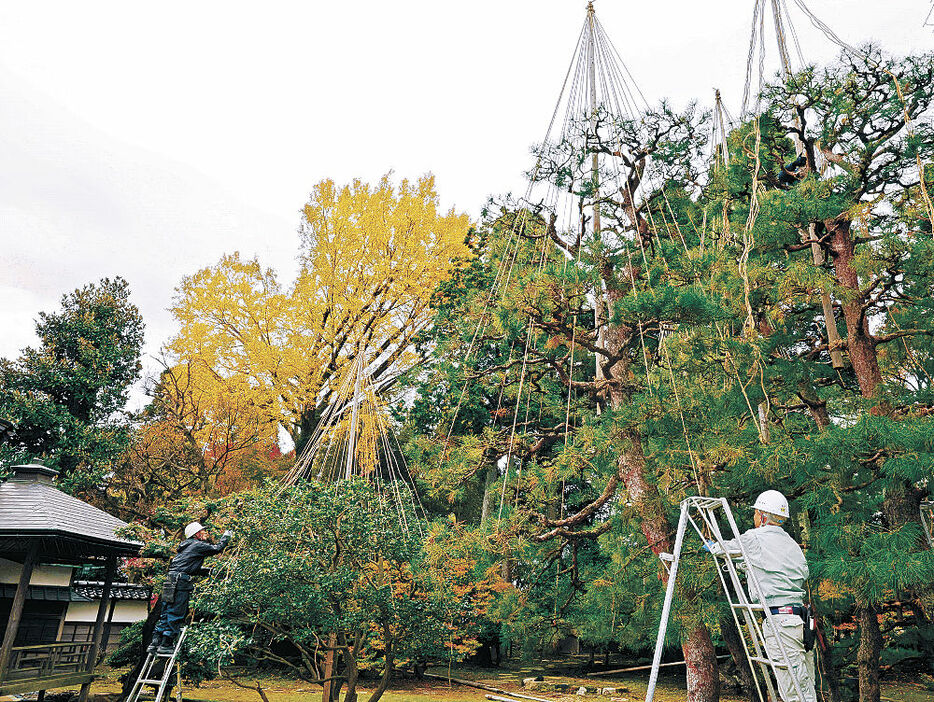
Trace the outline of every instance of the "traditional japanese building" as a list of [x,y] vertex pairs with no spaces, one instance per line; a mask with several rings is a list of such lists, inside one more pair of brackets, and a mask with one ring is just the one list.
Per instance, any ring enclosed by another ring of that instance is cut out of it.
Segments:
[[[6,622],[0,653],[0,695],[37,691],[81,684],[80,702],[87,698],[107,626],[118,605],[112,605],[118,559],[138,555],[141,544],[115,535],[126,523],[57,489],[53,482],[58,472],[41,465],[14,466],[14,475],[0,486],[0,622]],[[104,565],[103,582],[80,585],[72,580],[73,567],[89,564]],[[143,600],[138,594],[129,594],[127,599]]]

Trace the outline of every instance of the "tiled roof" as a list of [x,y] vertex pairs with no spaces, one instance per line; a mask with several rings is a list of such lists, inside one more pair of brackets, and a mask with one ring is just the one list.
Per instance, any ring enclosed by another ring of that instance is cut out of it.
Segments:
[[16,475],[0,485],[0,543],[0,551],[11,549],[11,537],[18,539],[25,537],[60,537],[69,543],[65,553],[82,551],[89,555],[130,555],[138,552],[141,544],[116,536],[115,531],[126,526],[125,522],[87,503],[68,495],[54,487],[51,481],[40,477],[54,472],[41,466],[15,467]]
[[[73,591],[70,587],[52,586],[43,586],[29,585],[26,598],[30,600],[77,602],[87,602],[93,599],[79,592]],[[14,584],[0,584],[0,597],[12,599],[15,595],[18,586]]]
[[[152,592],[151,589],[143,585],[127,583],[114,583],[111,590],[111,598],[119,600],[139,600],[148,601],[151,597]],[[103,591],[103,583],[91,581],[75,581],[74,586],[74,590],[82,596],[94,600],[98,600],[102,597]]]

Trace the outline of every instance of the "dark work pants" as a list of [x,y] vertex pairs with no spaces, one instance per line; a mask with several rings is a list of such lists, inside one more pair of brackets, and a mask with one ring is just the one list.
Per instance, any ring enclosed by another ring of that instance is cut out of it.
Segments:
[[181,626],[188,613],[190,597],[193,589],[181,587],[186,583],[179,583],[175,591],[175,597],[173,603],[164,603],[160,618],[154,630],[154,635],[161,635],[176,638],[180,631]]

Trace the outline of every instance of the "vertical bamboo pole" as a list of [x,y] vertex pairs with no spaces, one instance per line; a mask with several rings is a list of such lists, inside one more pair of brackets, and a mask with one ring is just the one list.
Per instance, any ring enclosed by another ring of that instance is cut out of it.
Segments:
[[[592,138],[596,140],[598,124],[597,112],[598,108],[596,72],[596,27],[595,12],[592,1],[587,6],[589,37],[587,54],[589,63],[588,75],[589,81],[589,93],[591,116]],[[600,204],[599,156],[596,151],[592,154],[591,171],[593,194],[593,230],[595,242],[600,238],[601,230]],[[601,281],[595,293],[594,323],[597,328],[597,346],[603,349],[605,341],[605,331],[603,322],[608,316],[606,299]],[[595,356],[595,378],[597,382],[604,379],[601,356],[598,352]],[[599,402],[596,409],[599,415],[600,409]]]
[[[831,296],[828,290],[820,289],[822,308],[827,335],[832,364],[835,369],[840,369],[844,366],[841,348],[841,339],[837,329]],[[782,63],[783,73],[786,78],[793,74],[787,45],[785,29],[782,21],[780,0],[772,0],[772,5],[777,42]],[[822,267],[825,262],[825,255],[817,241],[817,223],[810,223],[808,230],[808,236],[813,262],[816,267]],[[798,156],[807,155],[804,143],[798,135],[794,133],[793,138]]]

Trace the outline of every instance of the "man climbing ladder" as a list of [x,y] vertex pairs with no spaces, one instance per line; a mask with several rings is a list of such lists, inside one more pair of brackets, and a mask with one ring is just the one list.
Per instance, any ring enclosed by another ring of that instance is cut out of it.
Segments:
[[[813,631],[808,624],[809,613],[804,604],[804,584],[808,576],[808,568],[802,550],[780,526],[789,516],[788,500],[778,491],[767,491],[759,496],[754,506],[754,528],[740,534],[727,500],[723,498],[695,496],[683,500],[673,554],[660,554],[669,574],[646,700],[653,701],[676,586],[676,582],[687,526],[691,526],[704,541],[704,551],[710,553],[716,564],[716,571],[736,624],[743,634],[742,645],[753,675],[756,695],[761,702],[774,702],[780,698],[785,702],[816,702],[813,672],[813,660],[809,652]],[[727,528],[720,528],[725,519]]]
[[203,567],[204,558],[221,553],[226,547],[232,535],[232,531],[226,531],[216,544],[211,543],[208,531],[198,521],[185,526],[185,539],[179,545],[177,555],[172,559],[161,599],[163,608],[159,621],[154,629],[152,641],[147,649],[147,653],[170,654],[175,648],[174,644],[187,613],[191,594],[194,588],[194,579],[199,576],[207,575],[209,571]]
[[801,548],[781,526],[790,516],[789,504],[783,494],[772,489],[759,495],[754,505],[754,528],[746,531],[737,539],[720,544],[709,540],[704,547],[711,552],[724,555],[744,551],[747,567],[755,572],[764,606],[768,606],[781,643],[780,647],[773,632],[766,628],[764,643],[770,658],[780,659],[783,646],[793,671],[779,668],[775,671],[780,694],[785,702],[798,701],[797,695],[791,678],[792,672],[797,671],[805,702],[816,702],[814,682],[814,660],[809,631],[810,613],[804,603],[805,593],[804,585],[809,575],[807,563]]

